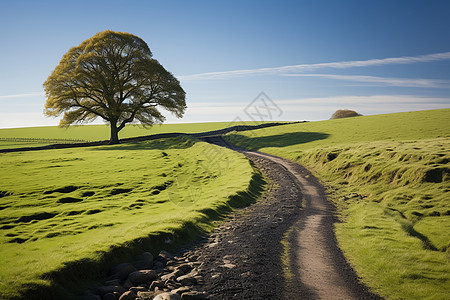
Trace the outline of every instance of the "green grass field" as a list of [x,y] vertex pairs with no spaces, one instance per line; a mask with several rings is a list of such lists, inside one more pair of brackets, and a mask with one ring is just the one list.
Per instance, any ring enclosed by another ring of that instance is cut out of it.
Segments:
[[109,146],[9,153],[0,154],[0,261],[0,299],[10,299],[21,296],[28,299],[52,296],[59,299],[70,297],[60,286],[71,289],[72,282],[78,288],[83,288],[79,278],[90,279],[99,278],[111,266],[130,258],[141,251],[157,251],[191,239],[198,233],[212,229],[214,220],[234,206],[249,203],[261,190],[262,180],[242,154],[184,137],[150,141]]
[[[9,153],[0,154],[0,300],[32,294],[68,298],[74,290],[83,288],[82,276],[88,282],[102,275],[107,268],[144,250],[154,252],[192,238],[201,231],[211,229],[215,219],[232,206],[245,204],[261,191],[262,180],[244,157],[234,152],[184,137],[98,147]],[[376,292],[388,299],[446,299],[450,284],[450,109],[372,116],[288,125],[231,134],[226,139],[242,146],[285,157],[306,165],[329,187],[331,200],[336,204],[342,223],[336,224],[336,232],[341,248],[362,279]],[[0,147],[4,148],[83,140],[104,140],[109,138],[108,126],[95,125],[62,129],[55,127],[9,129],[0,130]],[[199,123],[156,126],[149,130],[134,126],[125,127],[120,138],[168,132],[194,133],[228,127],[231,123]]]
[[[34,146],[40,146],[57,143],[69,143],[90,141],[109,140],[110,130],[108,125],[85,125],[81,126],[74,126],[67,128],[60,128],[56,126],[3,129],[0,129],[0,149]],[[129,125],[119,132],[119,138],[127,138],[154,134],[180,132],[187,133],[195,133],[216,130],[237,125],[253,125],[258,124],[255,122],[207,122],[203,123],[171,124],[154,125],[148,128],[136,125]]]
[[366,284],[386,299],[447,299],[450,288],[450,109],[435,110],[361,117],[288,125],[226,135],[228,140],[244,147],[284,157],[307,166],[330,188],[330,198],[337,206],[342,222],[335,225],[338,241],[346,256]]

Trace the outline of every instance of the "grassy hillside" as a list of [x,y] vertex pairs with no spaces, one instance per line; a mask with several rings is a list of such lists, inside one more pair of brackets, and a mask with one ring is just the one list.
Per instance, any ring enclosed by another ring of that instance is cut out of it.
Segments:
[[[95,278],[109,266],[116,264],[140,251],[157,251],[161,244],[169,248],[173,241],[185,241],[200,231],[210,229],[213,218],[229,209],[230,205],[239,205],[251,200],[251,193],[257,193],[261,183],[260,179],[244,156],[226,149],[183,137],[115,146],[23,152],[0,154],[0,258],[0,299],[10,299],[25,293],[37,299],[45,286],[52,286],[51,292],[59,291],[60,282],[66,287],[73,281],[80,288],[79,278]],[[219,160],[210,161],[211,153]],[[54,296],[60,299],[69,296]]]
[[[89,141],[108,140],[110,135],[109,129],[109,125],[85,125],[81,126],[75,126],[67,128],[60,128],[55,126],[49,127],[36,127],[24,128],[0,129],[0,149],[33,146],[38,146],[56,143],[70,143],[84,141]],[[225,128],[230,126],[247,124],[252,125],[256,122],[210,122],[207,123],[170,124],[155,125],[149,128],[145,128],[137,125],[127,125],[119,134],[119,138],[128,138],[132,137],[163,133],[181,132],[186,133],[195,133],[220,129]]]
[[336,234],[341,247],[349,260],[364,281],[376,292],[389,299],[447,299],[450,284],[450,109],[436,110],[351,118],[283,126],[227,135],[228,140],[239,145],[291,159],[307,166],[330,187],[330,199],[336,203],[343,223],[336,224]]

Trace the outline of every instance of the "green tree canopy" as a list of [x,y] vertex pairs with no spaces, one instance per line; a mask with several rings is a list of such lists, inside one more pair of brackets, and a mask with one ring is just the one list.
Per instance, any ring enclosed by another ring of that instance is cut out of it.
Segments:
[[71,48],[63,57],[53,72],[43,84],[47,99],[44,112],[47,116],[64,116],[60,121],[60,127],[66,127],[72,124],[84,124],[100,117],[110,124],[111,131],[110,144],[119,143],[118,133],[128,123],[140,123],[145,126],[150,126],[156,123],[161,123],[166,119],[157,108],[161,107],[173,113],[179,118],[183,116],[186,108],[185,93],[177,79],[156,60],[152,58],[152,54],[147,44],[140,38],[132,34],[107,30],[99,33],[81,43],[79,46]]

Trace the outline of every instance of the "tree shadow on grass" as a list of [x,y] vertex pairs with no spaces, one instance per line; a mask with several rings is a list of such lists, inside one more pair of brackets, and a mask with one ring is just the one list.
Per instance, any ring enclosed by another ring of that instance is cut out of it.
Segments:
[[172,137],[143,141],[126,142],[122,142],[121,144],[96,147],[92,149],[96,151],[101,150],[131,150],[135,151],[140,150],[156,150],[179,149],[187,149],[193,146],[197,141],[195,139],[183,136],[177,137]]
[[271,147],[277,147],[281,148],[283,147],[307,143],[328,138],[329,134],[318,132],[294,132],[290,133],[286,133],[277,135],[264,136],[258,137],[252,137],[236,134],[233,136],[231,142],[237,142],[241,147],[252,150],[258,150],[262,148]]

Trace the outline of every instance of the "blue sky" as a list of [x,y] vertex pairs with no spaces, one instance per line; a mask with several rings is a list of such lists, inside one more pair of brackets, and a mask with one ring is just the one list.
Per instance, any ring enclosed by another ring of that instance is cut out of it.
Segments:
[[[45,101],[42,85],[67,50],[95,34],[106,29],[129,32],[140,37],[147,42],[154,55],[167,69],[178,77],[187,94],[188,109],[183,119],[177,119],[166,112],[167,122],[189,122],[247,120],[252,118],[286,120],[327,120],[335,110],[343,108],[354,109],[363,115],[450,107],[450,1],[397,1],[207,1],[19,1],[1,1],[0,18],[0,41],[0,128],[51,125],[58,125],[58,119],[44,117],[42,113]],[[248,114],[249,108],[257,110],[267,104],[277,108],[277,114]],[[262,92],[272,101],[256,98]]]

